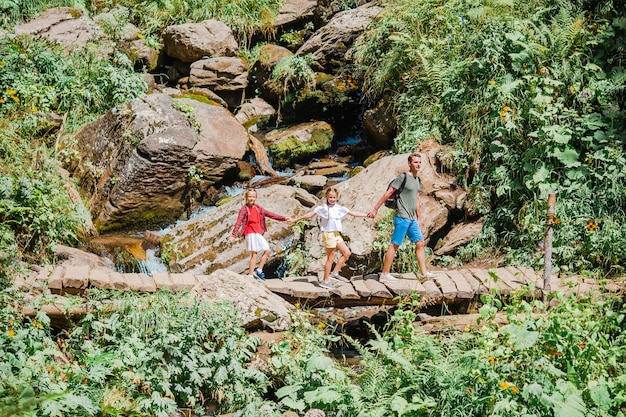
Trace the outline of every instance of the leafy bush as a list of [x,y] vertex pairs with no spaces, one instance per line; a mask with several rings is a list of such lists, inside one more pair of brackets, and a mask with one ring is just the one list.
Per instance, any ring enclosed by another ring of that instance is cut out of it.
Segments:
[[556,294],[558,305],[548,311],[543,303],[516,300],[514,304],[505,307],[508,324],[501,326],[494,319],[502,304],[492,297],[487,297],[481,311],[480,328],[455,331],[437,336],[426,334],[416,321],[420,303],[403,304],[395,311],[383,333],[372,330],[375,338],[364,345],[352,340],[362,357],[356,373],[349,373],[351,379],[345,380],[345,371],[320,360],[311,352],[321,348],[314,329],[303,329],[302,337],[305,343],[291,346],[292,361],[281,355],[281,364],[286,362],[299,367],[291,370],[292,380],[278,392],[283,408],[302,410],[304,406],[320,407],[330,415],[379,417],[440,415],[453,416],[542,416],[581,417],[589,415],[625,416],[626,392],[624,335],[626,308],[622,301],[600,301]]
[[246,335],[237,312],[230,304],[201,302],[178,295],[163,293],[142,297],[131,295],[121,296],[113,303],[105,297],[107,293],[91,294],[93,310],[66,332],[54,335],[48,317],[41,311],[33,321],[22,316],[23,304],[15,301],[15,293],[0,292],[3,305],[7,306],[0,314],[0,402],[0,415],[25,415],[52,416],[64,414],[77,416],[114,415],[137,416],[170,416],[178,409],[189,408],[201,412],[205,406],[215,403],[220,411],[232,411],[251,403],[260,403],[267,379],[262,373],[246,367],[259,341]]
[[[455,146],[449,168],[458,174],[460,183],[471,187],[470,202],[481,209],[487,226],[494,229],[500,246],[509,246],[516,262],[533,262],[533,252],[542,238],[544,202],[549,192],[558,192],[557,216],[570,221],[584,222],[588,219],[607,219],[614,230],[621,231],[626,219],[625,119],[623,109],[626,75],[620,60],[615,59],[626,37],[623,10],[619,2],[569,2],[547,0],[532,4],[520,1],[477,3],[472,1],[450,0],[444,2],[395,0],[385,2],[385,11],[373,27],[357,43],[355,56],[368,96],[374,100],[381,98],[395,104],[400,131],[395,145],[398,152],[413,151],[423,139],[432,138]],[[568,272],[591,268],[618,273],[623,262],[623,241],[618,232],[589,235],[584,227],[569,230],[555,239],[555,262]]]
[[[0,264],[0,281],[6,285],[19,260],[24,259],[39,263],[48,261],[54,252],[56,243],[75,244],[77,240],[77,234],[88,220],[88,214],[81,210],[70,198],[65,184],[58,172],[58,166],[50,156],[44,147],[38,147],[28,152],[28,145],[21,146],[23,142],[8,130],[0,131],[0,158],[3,168],[0,174]],[[27,160],[28,155],[32,155],[32,160]]]

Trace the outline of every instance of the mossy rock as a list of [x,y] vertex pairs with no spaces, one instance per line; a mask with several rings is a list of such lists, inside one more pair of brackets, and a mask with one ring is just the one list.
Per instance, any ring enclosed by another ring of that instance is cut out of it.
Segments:
[[285,129],[280,129],[270,132],[265,138],[270,142],[268,148],[274,160],[274,165],[278,167],[284,167],[308,159],[331,149],[334,136],[334,132],[329,124],[325,122],[313,122],[298,125]]

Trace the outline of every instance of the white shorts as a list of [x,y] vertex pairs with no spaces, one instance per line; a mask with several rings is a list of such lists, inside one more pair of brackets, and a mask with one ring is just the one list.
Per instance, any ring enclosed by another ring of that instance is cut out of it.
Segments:
[[259,252],[269,250],[269,245],[265,238],[261,234],[257,233],[250,233],[245,236],[247,246],[247,250],[253,252]]

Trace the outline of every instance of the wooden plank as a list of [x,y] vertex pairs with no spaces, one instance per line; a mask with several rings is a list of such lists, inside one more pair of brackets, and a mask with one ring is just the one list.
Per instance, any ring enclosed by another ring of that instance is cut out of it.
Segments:
[[336,280],[331,278],[331,281],[335,287],[337,293],[341,299],[360,299],[359,295],[352,284],[349,282],[344,282]]
[[178,291],[189,290],[193,288],[198,282],[198,278],[194,274],[190,273],[173,273],[169,275],[172,282],[174,291]]
[[356,276],[352,277],[351,282],[357,293],[363,298],[367,298],[371,297],[371,291],[367,286],[365,282],[365,278],[361,275]]
[[106,288],[109,286],[110,282],[109,276],[111,271],[97,268],[96,268],[89,271],[89,283],[93,286],[99,288]]
[[128,273],[124,275],[126,280],[131,290],[141,291],[152,292],[156,291],[156,286],[152,278],[146,274],[136,273]]
[[130,288],[124,276],[126,274],[122,274],[116,271],[109,272],[109,281],[110,285],[109,289],[126,290]]
[[432,278],[432,281],[436,283],[439,287],[445,301],[450,303],[454,302],[457,298],[457,290],[456,286],[452,280],[445,274],[438,273],[436,277]]
[[283,294],[293,296],[293,290],[291,289],[290,282],[278,279],[271,279],[263,282],[263,283],[267,289],[275,293]]
[[510,294],[511,288],[500,280],[496,282],[493,277],[489,274],[487,270],[476,268],[470,268],[469,270],[475,278],[479,280],[488,290],[490,292],[495,291],[498,293],[506,295]]
[[87,288],[88,284],[88,279],[90,267],[86,265],[81,266],[69,266],[65,268],[65,272],[63,278],[63,285],[62,283],[64,289],[70,288],[77,289],[82,289]]
[[305,282],[301,281],[297,282],[295,281],[288,283],[291,289],[294,297],[307,299],[324,298],[330,297],[331,293],[326,289],[316,284],[307,281]]
[[427,292],[426,290],[419,280],[418,281],[416,276],[415,279],[405,279],[401,278],[396,282],[384,282],[384,285],[396,295],[399,296],[408,296],[416,293],[423,297]]
[[490,271],[497,275],[497,277],[509,286],[512,290],[517,291],[522,288],[522,284],[516,279],[514,275],[505,268],[502,267],[500,268],[491,269]]
[[157,289],[173,290],[174,286],[169,273],[165,272],[157,272],[152,274],[152,279],[153,277]]
[[427,292],[425,296],[425,301],[430,301],[436,304],[438,304],[442,302],[444,298],[438,285],[434,281],[430,280],[427,280],[422,283]]
[[318,281],[317,277],[313,276],[288,276],[290,277],[285,277],[281,279],[285,282],[307,282],[314,283],[318,282]]
[[528,285],[534,284],[535,287],[540,289],[543,288],[543,277],[541,273],[538,273],[530,268],[526,267],[515,267],[515,269],[519,270],[522,274],[524,278]]
[[[508,266],[504,268],[512,275],[515,282],[520,284],[522,286],[528,286],[529,284],[528,280],[523,272],[518,269],[518,268],[512,266]],[[531,284],[534,286],[534,282]]]
[[419,280],[419,279],[415,273],[411,272],[409,273],[405,273],[399,274],[402,279],[409,280]]
[[37,272],[31,271],[32,272],[24,276],[20,275],[17,275],[13,278],[12,283],[22,290],[30,291],[35,290],[40,293],[42,289],[42,285],[38,282],[37,278],[38,276]]
[[475,295],[475,292],[470,285],[461,272],[454,270],[449,271],[444,272],[452,281],[455,285],[457,290],[457,299],[462,300],[473,299]]
[[384,284],[380,282],[377,274],[371,274],[366,276],[365,277],[365,284],[371,292],[371,297],[390,298],[394,297]]
[[470,271],[465,269],[457,270],[466,281],[469,285],[473,292],[477,295],[484,294],[488,292],[487,288],[481,284],[481,282],[476,279]]

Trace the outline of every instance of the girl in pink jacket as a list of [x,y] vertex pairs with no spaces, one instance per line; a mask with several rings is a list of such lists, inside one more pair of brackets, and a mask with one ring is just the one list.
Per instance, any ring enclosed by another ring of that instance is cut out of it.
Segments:
[[[263,268],[270,254],[270,247],[263,235],[267,230],[266,221],[266,217],[279,221],[285,221],[292,222],[291,218],[276,214],[266,210],[260,206],[255,204],[257,197],[256,189],[246,189],[245,196],[246,203],[240,210],[232,232],[231,241],[243,235],[250,255],[248,275],[252,278],[265,279]],[[259,251],[262,253],[259,266],[255,268]]]

